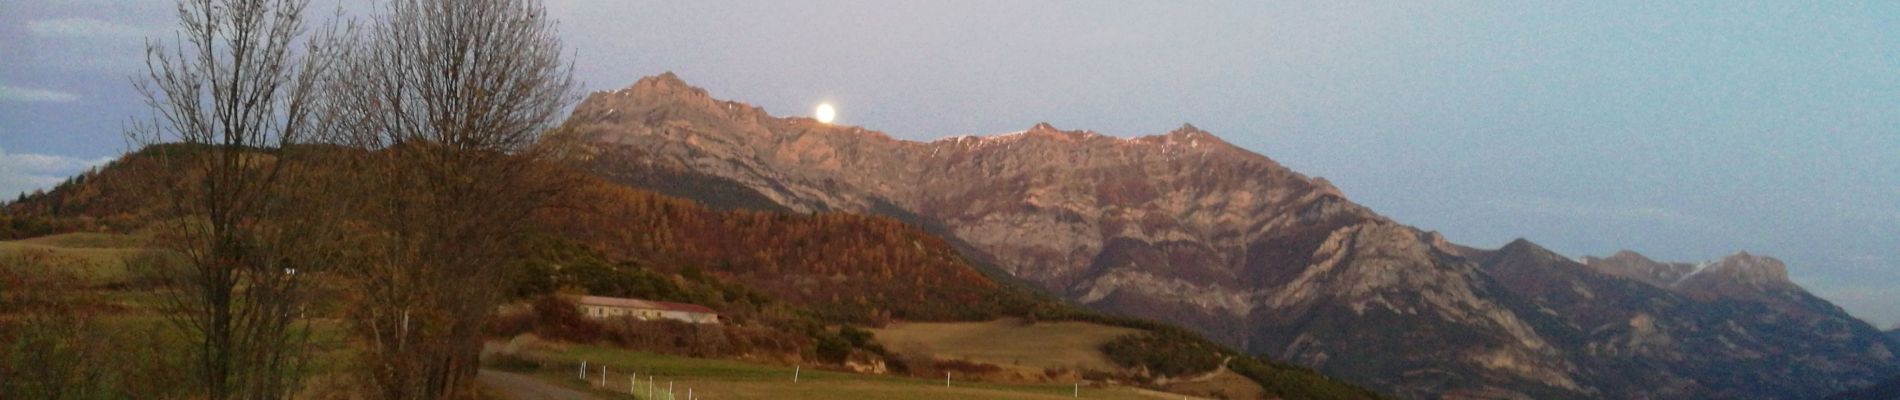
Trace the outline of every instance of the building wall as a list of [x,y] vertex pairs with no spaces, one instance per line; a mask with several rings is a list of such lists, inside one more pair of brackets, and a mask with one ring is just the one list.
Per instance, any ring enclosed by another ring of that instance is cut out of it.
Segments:
[[665,310],[639,309],[593,305],[582,305],[583,314],[589,317],[596,318],[632,317],[642,320],[668,319],[692,323],[718,323],[717,314],[686,312],[687,311]]

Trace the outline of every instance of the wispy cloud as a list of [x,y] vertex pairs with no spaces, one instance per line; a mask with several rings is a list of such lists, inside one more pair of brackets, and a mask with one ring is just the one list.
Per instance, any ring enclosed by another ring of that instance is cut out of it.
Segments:
[[4,149],[0,149],[0,196],[5,196],[7,200],[21,193],[47,189],[68,177],[75,175],[89,168],[111,162],[115,157],[103,157],[91,159],[54,155],[30,153],[7,153]]
[[77,101],[81,98],[75,94],[53,90],[14,86],[0,83],[0,102],[26,102],[33,103],[37,102],[60,103]]
[[91,18],[60,18],[30,21],[26,23],[26,28],[33,36],[45,38],[68,38],[91,39],[103,38],[108,39],[139,38],[149,35],[144,29],[129,25]]

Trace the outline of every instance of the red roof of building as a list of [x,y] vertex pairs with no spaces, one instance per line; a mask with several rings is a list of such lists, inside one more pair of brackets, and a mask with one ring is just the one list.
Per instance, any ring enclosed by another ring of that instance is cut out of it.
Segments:
[[636,299],[596,296],[580,296],[576,303],[583,305],[593,305],[626,308],[672,311],[712,314],[718,313],[707,307],[693,304],[656,301]]

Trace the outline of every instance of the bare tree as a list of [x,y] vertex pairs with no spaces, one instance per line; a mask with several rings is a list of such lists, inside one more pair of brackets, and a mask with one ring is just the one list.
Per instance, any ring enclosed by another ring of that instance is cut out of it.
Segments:
[[[151,183],[149,190],[168,214],[157,225],[159,242],[186,256],[168,296],[168,315],[192,341],[193,373],[208,398],[282,398],[294,391],[300,381],[305,330],[295,312],[302,303],[298,270],[310,261],[290,254],[303,232],[291,215],[303,205],[284,190],[300,171],[294,148],[311,136],[314,93],[326,60],[306,33],[305,0],[180,0],[176,6],[180,27],[169,48],[160,40],[147,41],[147,75],[135,84],[154,113],[150,122],[136,123],[126,132],[130,142],[148,147],[147,155],[163,158],[178,179]],[[149,148],[172,140],[180,144]]]
[[550,153],[536,143],[574,96],[570,65],[563,62],[561,43],[538,0],[396,0],[366,26],[339,68],[325,105],[339,120],[335,142],[374,152],[357,165],[353,206],[377,237],[348,269],[359,298],[350,314],[355,333],[367,346],[365,374],[383,399],[463,398],[478,367],[482,323],[500,301],[502,265],[524,219],[562,186],[540,172]]

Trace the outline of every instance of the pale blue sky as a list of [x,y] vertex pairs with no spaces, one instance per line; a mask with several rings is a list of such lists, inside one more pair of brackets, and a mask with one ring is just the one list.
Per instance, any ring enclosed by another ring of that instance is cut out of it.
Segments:
[[[1329,178],[1355,200],[1406,223],[1444,232],[1455,241],[1492,248],[1521,235],[1574,257],[1632,249],[1665,260],[1699,261],[1743,250],[1783,257],[1798,282],[1881,327],[1900,321],[1900,28],[1900,2],[1401,2],[1214,3],[1202,2],[685,2],[552,1],[551,6],[577,59],[577,72],[590,91],[620,88],[643,76],[671,70],[722,98],[751,102],[780,115],[806,114],[819,100],[837,103],[841,121],[916,139],[1013,131],[1041,122],[1123,136],[1163,133],[1187,121],[1306,173]],[[142,110],[127,81],[140,70],[139,38],[169,30],[166,1],[0,0],[0,178],[0,192],[31,188],[123,150],[118,128]]]

